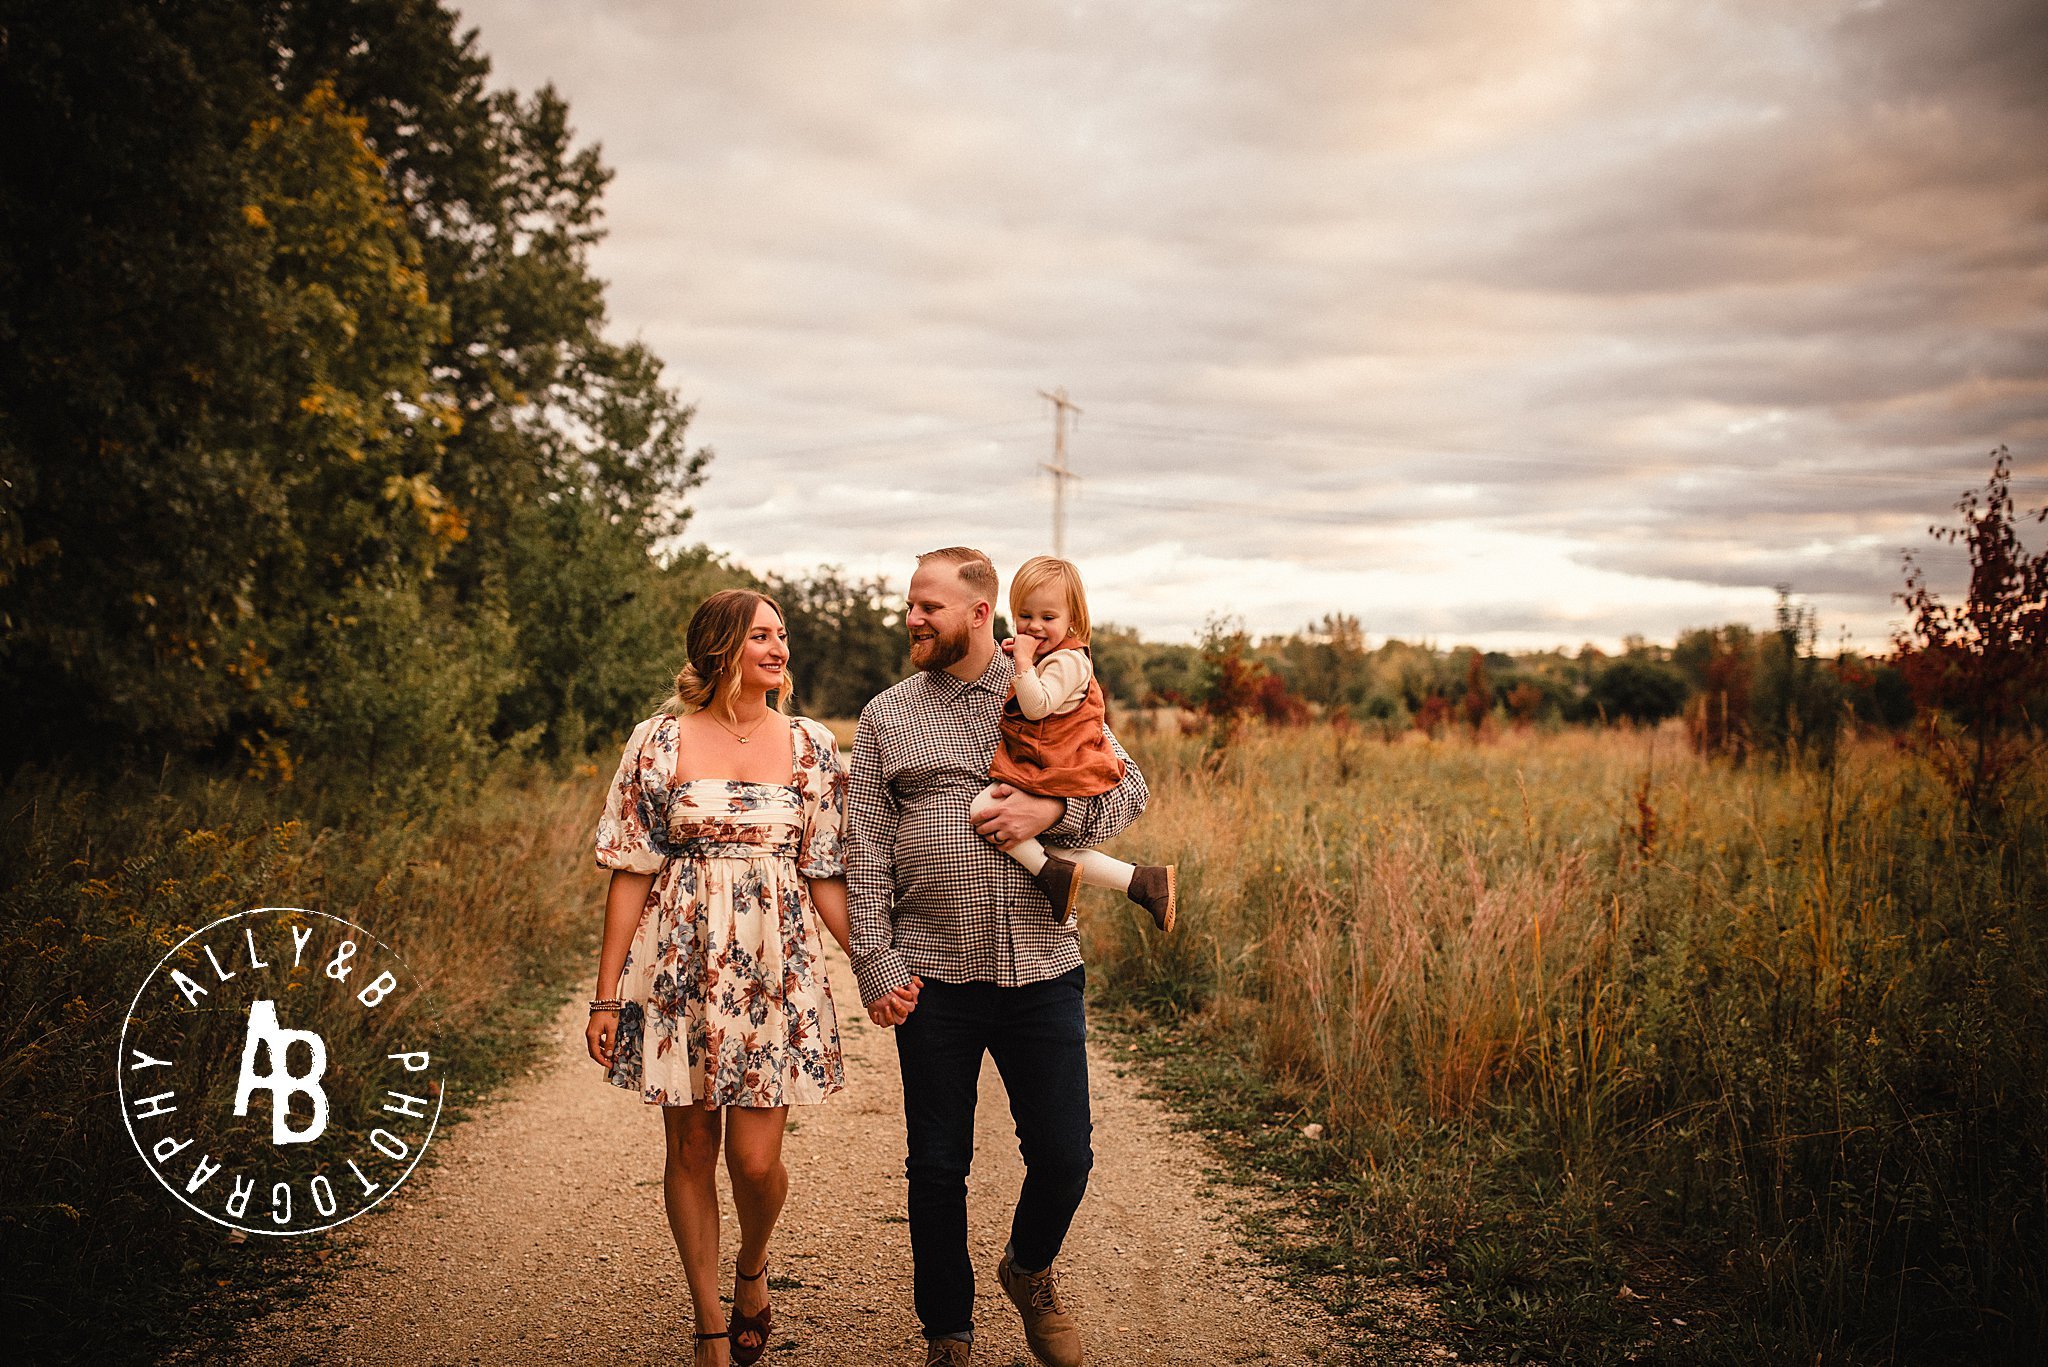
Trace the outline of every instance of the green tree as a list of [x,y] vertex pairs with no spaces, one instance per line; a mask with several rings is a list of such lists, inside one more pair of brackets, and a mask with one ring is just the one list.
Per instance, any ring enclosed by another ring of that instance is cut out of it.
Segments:
[[263,246],[247,226],[236,149],[250,122],[232,81],[221,80],[230,47],[174,7],[92,0],[53,6],[10,0],[0,12],[0,122],[9,132],[0,142],[0,683],[12,710],[0,757],[91,752],[139,735],[173,745],[212,740],[241,694],[224,670],[243,645],[234,630],[258,525],[246,526],[249,491],[265,485],[267,456],[253,437],[269,413]]
[[[324,660],[343,600],[408,592],[456,634],[497,619],[512,681],[492,730],[500,738],[540,725],[557,746],[627,720],[626,662],[651,651],[641,581],[662,582],[653,552],[678,537],[709,454],[686,445],[689,415],[644,347],[606,340],[603,286],[588,269],[608,175],[594,147],[576,147],[560,97],[487,91],[488,61],[432,0],[227,0],[204,6],[97,0],[54,6],[1,1],[0,115],[7,117],[0,229],[0,681],[18,708],[0,763],[105,744],[272,750],[290,732],[342,742],[317,713]],[[593,684],[568,690],[546,683],[567,661],[600,661]]]
[[1844,699],[1838,672],[1825,667],[1814,651],[1818,622],[1811,606],[1794,602],[1788,585],[1779,585],[1774,628],[1757,642],[1756,684],[1752,700],[1752,731],[1757,741],[1780,763],[1800,757],[1824,767],[1834,760]]
[[1594,676],[1588,692],[1578,707],[1580,719],[1602,719],[1611,722],[1653,723],[1678,714],[1686,698],[1686,678],[1673,666],[1646,659],[1623,657],[1612,660]]
[[[671,629],[645,615],[662,597],[640,581],[655,570],[638,562],[673,544],[689,518],[687,495],[703,480],[710,454],[686,443],[691,410],[662,383],[660,363],[641,345],[608,341],[602,283],[590,272],[589,251],[603,235],[601,200],[610,175],[596,147],[576,147],[565,102],[549,87],[529,97],[488,89],[489,64],[472,33],[458,33],[454,13],[429,0],[334,0],[314,6],[276,6],[280,81],[288,91],[325,80],[366,120],[366,139],[385,161],[422,246],[430,294],[450,308],[452,334],[431,358],[464,419],[446,443],[442,486],[470,521],[471,533],[440,569],[460,600],[485,611],[502,604],[514,619],[516,668],[524,684],[509,702],[500,733],[542,724],[552,747],[568,751],[599,740],[634,718],[642,692],[628,679],[662,672],[637,662],[655,648],[645,633]],[[558,673],[578,660],[595,672],[588,683],[565,683]]]
[[1142,664],[1147,704],[1181,707],[1198,707],[1206,687],[1204,655],[1200,647],[1178,643],[1163,643],[1148,646]]
[[[297,109],[256,123],[239,156],[248,197],[242,212],[266,259],[266,379],[275,398],[269,424],[253,433],[268,476],[249,490],[247,525],[265,525],[239,589],[247,645],[229,670],[248,695],[245,743],[266,747],[280,733],[299,730],[333,753],[363,758],[371,771],[408,751],[387,724],[356,732],[341,722],[376,715],[426,717],[452,701],[464,705],[466,724],[480,734],[495,720],[495,697],[469,689],[451,698],[445,670],[398,656],[410,646],[434,657],[455,639],[474,649],[503,637],[477,621],[458,620],[444,593],[427,602],[427,583],[448,551],[467,537],[467,520],[437,485],[446,439],[461,426],[454,405],[432,383],[428,357],[447,335],[447,312],[429,299],[417,244],[390,198],[381,163],[363,140],[363,121],[348,114],[325,84],[314,87]],[[376,680],[342,677],[334,666],[363,650],[381,664]],[[476,678],[509,679],[502,647]],[[333,639],[390,625],[373,645]]]
[[452,611],[441,593],[424,594],[406,580],[380,583],[370,579],[347,589],[324,620],[306,661],[323,681],[316,705],[308,710],[302,730],[310,744],[330,755],[350,757],[372,791],[394,791],[415,802],[448,788],[450,779],[467,777],[491,750],[489,730],[497,712],[497,699],[511,683],[508,621],[497,615],[462,617]]
[[1363,630],[1357,617],[1349,614],[1326,614],[1319,622],[1278,642],[1268,643],[1279,672],[1295,695],[1326,708],[1338,706],[1359,693],[1365,685],[1367,656]]
[[1434,650],[1426,646],[1390,639],[1373,653],[1369,669],[1372,684],[1364,696],[1379,693],[1399,702],[1401,711],[1412,714],[1420,711],[1428,697],[1439,695],[1452,681],[1444,676],[1443,664]]

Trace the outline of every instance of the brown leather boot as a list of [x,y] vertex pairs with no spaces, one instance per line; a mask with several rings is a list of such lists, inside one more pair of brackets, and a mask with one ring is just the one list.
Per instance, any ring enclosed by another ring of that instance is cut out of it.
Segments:
[[1175,927],[1177,912],[1177,866],[1138,866],[1127,891],[1128,898],[1149,913],[1161,933],[1168,933]]
[[1079,891],[1082,885],[1079,867],[1072,861],[1047,850],[1044,866],[1032,879],[1050,901],[1055,915],[1063,925],[1072,921]]
[[1084,1367],[1085,1360],[1078,1320],[1063,1306],[1054,1272],[1050,1269],[1030,1274],[1013,1267],[1007,1249],[998,1261],[997,1279],[1019,1310],[1029,1349],[1044,1367]]
[[927,1339],[923,1367],[971,1367],[971,1343],[955,1339]]

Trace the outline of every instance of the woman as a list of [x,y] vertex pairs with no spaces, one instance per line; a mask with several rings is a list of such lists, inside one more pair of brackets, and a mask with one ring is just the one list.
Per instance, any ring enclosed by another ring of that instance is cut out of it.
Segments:
[[[663,711],[635,727],[610,790],[596,833],[596,862],[613,870],[586,1044],[610,1081],[664,1108],[666,1208],[694,1302],[698,1367],[756,1362],[768,1344],[772,1316],[766,1279],[768,1243],[788,1189],[781,1148],[788,1106],[820,1102],[844,1087],[840,1043],[823,960],[819,922],[845,947],[848,921],[841,849],[845,778],[833,738],[819,723],[785,714],[789,690],[787,636],[778,604],[764,594],[734,589],[713,595],[694,614],[687,633],[688,660]],[[716,1174],[722,1122],[726,1159],[741,1231],[730,1327],[720,1306]]]

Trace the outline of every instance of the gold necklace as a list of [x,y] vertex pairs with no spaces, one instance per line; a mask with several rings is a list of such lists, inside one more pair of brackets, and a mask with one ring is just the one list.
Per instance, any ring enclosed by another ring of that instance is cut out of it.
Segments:
[[714,712],[707,708],[705,714],[710,716],[714,723],[731,735],[742,745],[747,744],[754,733],[758,731],[765,722],[769,713],[765,711],[762,715],[746,733],[742,734],[725,725]]

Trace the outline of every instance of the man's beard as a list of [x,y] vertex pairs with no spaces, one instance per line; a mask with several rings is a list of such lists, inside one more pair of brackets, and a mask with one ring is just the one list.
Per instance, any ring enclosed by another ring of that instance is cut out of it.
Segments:
[[971,644],[971,630],[963,627],[951,635],[936,632],[928,641],[912,641],[910,653],[911,663],[920,670],[933,672],[945,670],[968,655]]

